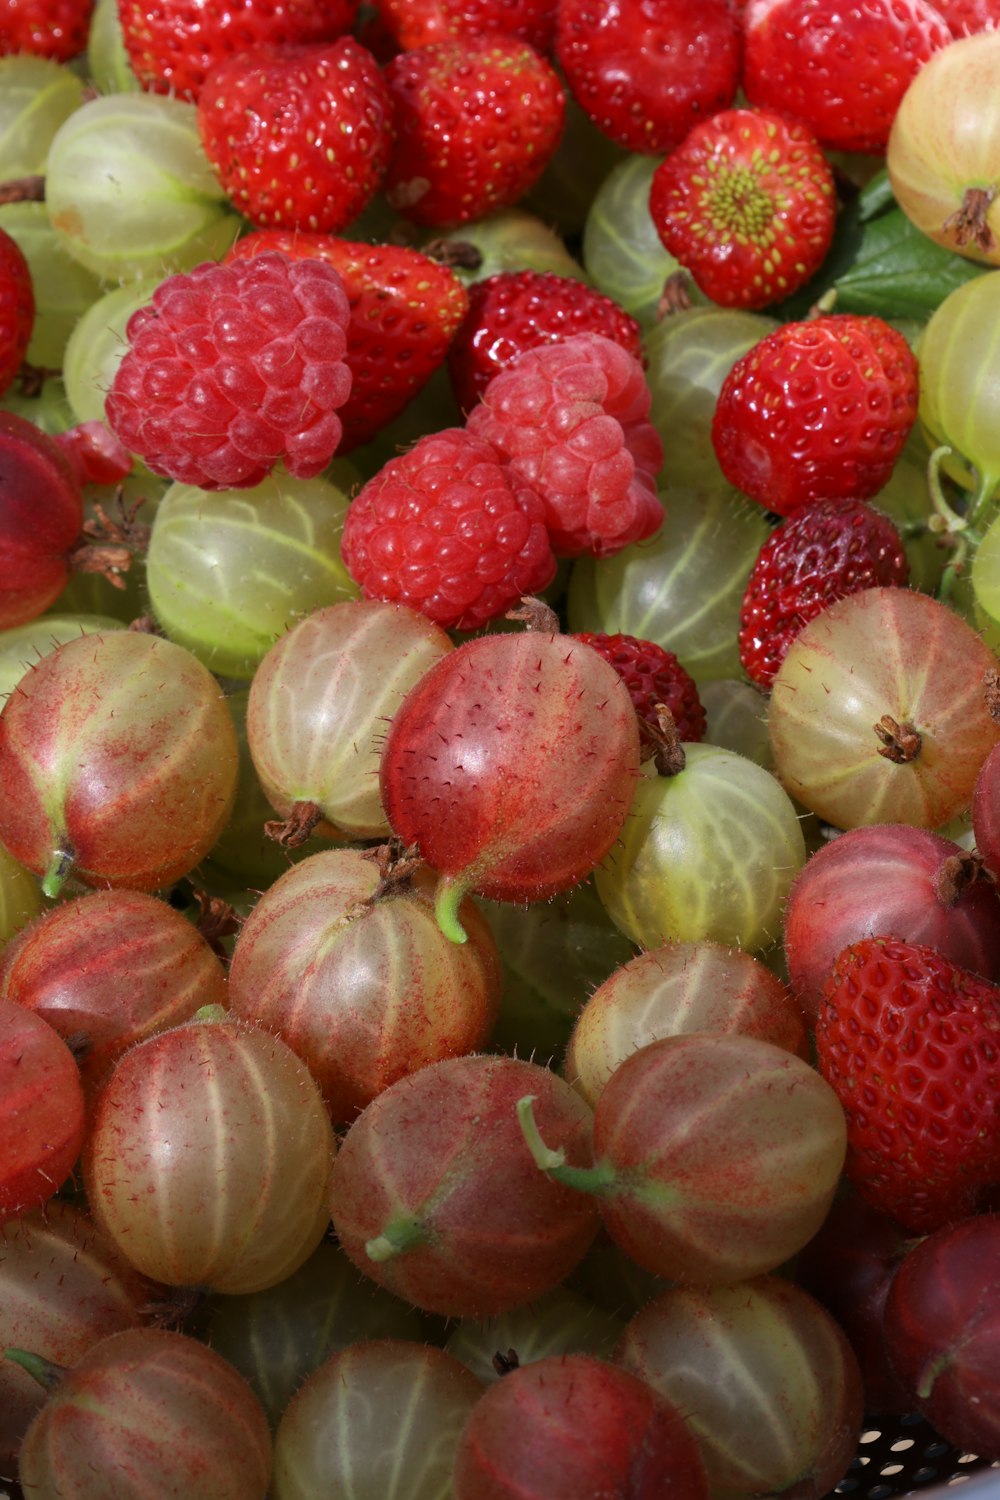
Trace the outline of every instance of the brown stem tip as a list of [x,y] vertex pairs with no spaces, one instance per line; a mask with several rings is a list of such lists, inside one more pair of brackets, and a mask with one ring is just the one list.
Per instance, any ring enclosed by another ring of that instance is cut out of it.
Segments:
[[961,853],[947,856],[942,863],[935,877],[933,884],[936,898],[943,905],[950,908],[954,907],[968,889],[983,876],[984,870],[983,860],[979,855],[965,851]]
[[685,769],[686,756],[673,715],[664,704],[656,704],[654,710],[656,721],[655,726],[643,719],[639,720],[641,738],[653,748],[653,759],[658,773],[665,776],[675,776]]
[[263,826],[266,836],[286,848],[297,848],[306,842],[322,819],[321,809],[313,802],[303,801],[296,803],[287,819],[269,821]]
[[0,183],[0,205],[21,202],[43,202],[45,198],[45,179],[44,175],[32,174]]
[[493,1355],[491,1363],[497,1375],[502,1377],[519,1368],[520,1364],[519,1357],[516,1350],[511,1347],[505,1352],[497,1350]]
[[413,874],[423,863],[417,843],[404,847],[400,840],[392,840],[381,845],[363,851],[363,857],[375,861],[379,874],[378,883],[365,904],[371,905],[383,898],[387,893],[405,886]]
[[1000,671],[990,667],[984,673],[982,680],[984,692],[984,704],[989,715],[994,722],[1000,723]]
[[470,242],[441,237],[432,240],[423,247],[423,253],[438,263],[450,268],[477,270],[482,266],[483,256],[477,246]]
[[660,322],[676,313],[690,309],[693,305],[690,289],[690,278],[687,272],[679,270],[672,273],[665,279],[657,305],[656,321]]
[[557,635],[562,633],[557,613],[542,599],[532,596],[522,596],[520,608],[506,612],[505,619],[525,624],[526,630]]
[[905,764],[915,759],[920,752],[922,742],[920,734],[913,725],[906,723],[901,725],[890,714],[885,714],[873,727],[875,733],[880,742],[878,753],[896,764]]
[[997,192],[996,184],[986,188],[970,187],[965,190],[960,208],[944,220],[943,229],[952,232],[956,246],[963,248],[971,244],[986,255],[996,250],[997,240],[987,221],[988,214]]

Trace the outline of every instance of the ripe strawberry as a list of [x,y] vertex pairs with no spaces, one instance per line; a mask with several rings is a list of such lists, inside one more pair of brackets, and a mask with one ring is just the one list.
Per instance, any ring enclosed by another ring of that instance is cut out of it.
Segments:
[[198,120],[203,146],[219,180],[236,208],[256,225],[338,232],[359,214],[379,186],[388,164],[392,141],[392,110],[382,76],[373,56],[352,38],[343,38],[328,45],[264,47],[241,53],[215,67],[203,85],[198,104]]
[[529,270],[501,272],[471,285],[468,312],[449,351],[448,364],[453,391],[460,408],[467,413],[477,403],[492,378],[526,349],[591,331],[613,339],[641,362],[645,362],[640,327],[619,305],[584,282],[549,272]]
[[389,63],[384,73],[395,111],[397,138],[385,184],[387,200],[398,211],[419,224],[448,227],[476,219],[516,202],[535,184],[558,145],[564,123],[565,95],[558,77],[548,62],[526,42],[495,33],[488,36],[433,44],[400,54]]
[[575,100],[603,133],[625,147],[648,156],[672,151],[700,118],[729,106],[739,83],[740,53],[738,24],[725,0],[658,0],[654,6],[646,0],[557,0],[556,56]]
[[555,20],[555,0],[375,0],[375,7],[384,24],[402,49],[411,49],[461,36],[498,32],[527,41],[540,52],[548,52],[553,41]]
[[749,678],[765,691],[769,690],[791,644],[806,623],[836,600],[869,587],[906,585],[909,570],[905,552],[897,529],[887,517],[864,502],[849,500],[819,500],[802,508],[776,528],[761,549],[749,576],[741,607],[739,639],[740,660]]
[[751,0],[744,12],[744,57],[743,86],[749,103],[805,120],[825,147],[873,153],[884,151],[890,128],[903,93],[924,62],[952,39],[948,28],[937,9],[925,0],[859,0],[845,5],[841,0]]
[[917,363],[904,337],[875,316],[832,315],[784,324],[753,346],[729,371],[718,397],[712,428],[713,445],[724,474],[733,485],[770,510],[786,516],[811,500],[833,498],[870,499],[886,484],[917,414],[918,384]]
[[244,0],[211,8],[202,0],[117,0],[123,41],[133,71],[145,89],[173,93],[178,97],[196,100],[211,68],[235,54],[262,46],[329,42],[351,31],[360,0]]
[[1000,988],[960,968],[926,945],[875,936],[852,944],[839,955],[827,983],[816,1030],[817,1064],[843,1105],[848,1123],[847,1173],[864,1198],[914,1232],[925,1233],[975,1212],[990,1185],[1000,1181]]
[[24,359],[33,330],[35,315],[35,301],[31,273],[24,255],[16,241],[5,231],[0,228],[0,396],[9,389]]
[[949,27],[953,37],[957,38],[1000,28],[1000,0],[935,0],[935,6]]
[[694,126],[682,144],[658,167],[651,182],[649,210],[662,243],[691,274],[702,291],[718,304],[757,309],[792,294],[820,268],[832,240],[837,209],[833,174],[821,147],[805,125],[766,111],[733,108]]
[[698,742],[703,740],[707,726],[706,715],[694,681],[675,655],[654,642],[623,634],[576,632],[575,637],[595,650],[616,669],[628,689],[641,724],[659,733],[660,728],[656,713],[657,704],[669,709],[681,742]]
[[0,0],[0,55],[24,53],[45,57],[57,62],[66,62],[78,56],[86,48],[94,0]]
[[254,231],[236,242],[226,261],[251,257],[267,250],[279,250],[293,258],[318,258],[333,266],[340,274],[351,307],[345,359],[353,378],[350,396],[338,412],[344,431],[337,453],[343,453],[369,441],[411,401],[445,359],[450,344],[468,308],[468,292],[453,271],[410,247],[358,243],[332,236],[290,231]]

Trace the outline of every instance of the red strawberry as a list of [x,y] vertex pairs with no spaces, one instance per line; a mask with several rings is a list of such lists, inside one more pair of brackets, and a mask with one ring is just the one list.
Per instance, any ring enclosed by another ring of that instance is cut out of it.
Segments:
[[627,686],[640,723],[660,734],[660,727],[656,712],[657,704],[666,707],[673,718],[680,741],[699,742],[704,738],[707,725],[705,712],[694,681],[675,655],[653,642],[625,634],[577,632],[575,638],[590,646],[614,667]]
[[539,178],[558,145],[564,122],[565,94],[552,66],[526,42],[495,33],[488,36],[433,44],[398,55],[384,71],[395,111],[397,139],[386,181],[386,195],[394,209],[420,224],[448,227],[476,219],[517,202]]
[[196,100],[210,70],[235,54],[266,45],[280,46],[333,41],[352,29],[360,0],[242,0],[212,8],[202,0],[117,0],[122,36],[132,69],[145,88]]
[[861,501],[849,500],[820,500],[805,506],[779,525],[764,544],[751,571],[742,602],[739,641],[741,663],[749,678],[761,688],[768,691],[789,647],[805,624],[836,600],[869,587],[906,585],[909,568],[899,533],[888,517]]
[[804,120],[825,147],[873,153],[884,151],[892,122],[903,94],[925,60],[952,40],[950,31],[936,8],[925,0],[860,0],[846,4],[839,0],[751,0],[744,12],[744,90],[750,103]]
[[654,155],[674,150],[697,120],[728,106],[736,95],[740,65],[739,27],[725,0],[658,0],[654,5],[645,0],[559,0],[557,11],[556,55],[574,99],[602,132],[620,144],[641,154]]
[[650,214],[665,248],[690,272],[700,289],[717,304],[757,309],[792,294],[820,268],[832,240],[837,209],[833,174],[821,147],[806,126],[770,112],[734,108],[698,124],[654,172],[649,199]]
[[847,1172],[863,1197],[911,1231],[926,1233],[975,1212],[990,1185],[1000,1181],[1000,988],[946,960],[935,948],[877,936],[854,943],[839,955],[825,987],[816,1033],[818,1066],[842,1103],[848,1122]]
[[338,413],[344,429],[338,454],[367,442],[407,405],[442,363],[468,306],[468,291],[451,270],[410,247],[364,244],[330,236],[288,231],[255,231],[239,240],[225,259],[230,261],[277,249],[292,257],[314,257],[328,262],[339,272],[351,307],[345,359],[353,378],[351,394]]
[[497,32],[517,37],[528,42],[539,51],[548,52],[553,39],[555,19],[555,0],[375,0],[376,10],[387,28],[403,49],[411,49],[460,36]]
[[904,337],[875,316],[831,315],[782,325],[753,346],[730,370],[719,393],[711,433],[718,462],[730,483],[771,511],[786,515],[810,501],[822,498],[871,499],[886,483],[917,415],[918,365]]
[[86,49],[94,0],[0,0],[0,55],[26,53],[45,57],[58,62],[70,61]]
[[35,304],[32,277],[25,257],[16,241],[5,231],[0,228],[0,396],[9,389],[24,359],[34,326]]
[[957,38],[1000,28],[1000,0],[935,0],[935,7],[941,14],[953,36]]
[[358,215],[378,188],[387,167],[392,141],[391,107],[380,70],[369,52],[352,38],[343,38],[326,46],[260,47],[237,55],[213,69],[202,89],[198,105],[198,121],[204,148],[219,180],[236,208],[256,225],[337,232]]
[[619,305],[584,282],[549,272],[526,270],[499,273],[471,285],[468,312],[448,355],[450,380],[459,406],[468,413],[478,401],[492,378],[526,349],[590,331],[613,339],[643,363],[644,357],[640,326]]

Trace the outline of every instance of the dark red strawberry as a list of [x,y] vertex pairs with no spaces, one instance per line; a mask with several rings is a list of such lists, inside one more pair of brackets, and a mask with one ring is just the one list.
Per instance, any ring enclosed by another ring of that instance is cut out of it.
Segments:
[[739,642],[741,664],[751,680],[764,690],[769,690],[789,647],[805,624],[836,600],[868,587],[906,585],[909,570],[905,552],[897,529],[887,517],[864,502],[851,500],[820,500],[803,507],[777,527],[761,548],[748,580],[741,608]]
[[409,49],[468,35],[499,32],[526,40],[539,51],[547,52],[552,44],[555,22],[556,0],[375,0],[375,7],[386,28],[394,37],[402,49]]
[[169,91],[182,98],[196,99],[210,70],[235,54],[264,45],[284,45],[332,41],[352,30],[360,0],[236,0],[232,4],[209,5],[203,0],[118,0],[122,36],[132,69],[145,88],[161,92]]
[[923,1234],[976,1212],[990,1185],[1000,1181],[1000,988],[944,959],[935,948],[878,936],[855,942],[839,955],[825,987],[816,1033],[818,1066],[839,1097],[848,1121],[847,1173],[863,1197],[908,1229]]
[[338,412],[344,431],[338,450],[341,454],[367,442],[406,406],[444,361],[452,339],[468,308],[468,293],[453,271],[411,248],[391,245],[369,245],[327,235],[273,231],[256,231],[237,241],[226,260],[242,258],[277,249],[292,257],[314,257],[328,262],[340,273],[351,306],[345,359],[353,375],[351,395]]
[[198,122],[204,148],[219,180],[235,207],[257,226],[338,232],[359,214],[379,187],[388,164],[392,143],[392,110],[380,69],[371,54],[351,37],[325,45],[257,48],[237,55],[214,68],[203,86],[198,102]]
[[859,0],[846,4],[839,0],[750,0],[744,11],[744,57],[743,86],[749,103],[806,121],[824,146],[843,150],[876,153],[884,151],[899,101],[924,62],[953,38],[939,11],[926,0]]
[[835,498],[872,499],[887,481],[917,415],[918,365],[903,335],[875,316],[830,315],[784,324],[761,340],[731,367],[721,389],[713,419],[712,437],[717,459],[728,481],[769,510],[785,516],[812,500]]
[[575,638],[589,645],[614,667],[627,687],[641,724],[658,734],[661,730],[655,709],[660,705],[669,709],[681,742],[701,742],[706,732],[706,715],[694,681],[675,655],[653,642],[625,634],[577,632]]
[[831,244],[837,212],[833,173],[818,142],[805,125],[766,111],[736,109],[724,111],[697,125],[653,174],[649,200],[650,214],[665,248],[689,271],[702,291],[720,305],[757,309],[791,295],[819,269]]
[[87,44],[94,0],[0,0],[0,55],[24,53],[45,57],[58,62],[69,61],[83,52]]
[[619,305],[584,282],[553,273],[525,270],[499,273],[471,285],[469,296],[469,309],[448,355],[449,372],[456,399],[461,409],[470,412],[493,377],[526,349],[590,331],[611,338],[644,363],[644,354],[640,326]]
[[528,43],[495,32],[489,35],[433,44],[399,54],[384,70],[395,113],[397,138],[385,184],[387,199],[398,212],[420,224],[447,227],[477,219],[518,201],[537,181],[557,147],[564,126],[565,92],[552,66]]
[[569,88],[579,105],[603,133],[628,149],[650,156],[672,151],[700,119],[730,105],[736,93],[740,69],[739,25],[725,0],[656,0],[655,5],[646,0],[557,0],[556,54]]
[[31,273],[26,260],[17,242],[4,230],[0,230],[0,396],[9,389],[24,359],[33,329],[35,314],[35,303]]

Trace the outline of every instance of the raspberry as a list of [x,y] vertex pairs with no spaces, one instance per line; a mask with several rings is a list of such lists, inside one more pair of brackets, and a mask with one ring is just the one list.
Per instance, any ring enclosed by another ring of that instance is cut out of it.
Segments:
[[599,334],[584,334],[527,350],[492,380],[467,420],[467,429],[492,443],[517,477],[542,496],[553,549],[558,556],[609,556],[631,543],[651,537],[663,522],[663,511],[654,482],[662,461],[662,443],[649,418],[650,394],[640,363],[617,343]]
[[669,710],[682,742],[701,742],[707,727],[706,715],[694,681],[675,655],[653,642],[625,634],[608,635],[601,633],[577,632],[574,637],[590,646],[615,668],[627,687],[640,722],[655,730],[659,728],[654,708],[660,704]]
[[457,427],[420,438],[408,452],[389,461],[358,493],[348,511],[342,542],[343,561],[368,598],[405,602],[448,629],[473,630],[502,614],[524,595],[535,593],[551,583],[556,566],[545,527],[543,505],[531,490],[506,471],[488,443]]
[[228,265],[202,264],[189,273],[168,277],[129,321],[126,332],[131,347],[119,367],[106,403],[107,421],[122,443],[156,473],[209,490],[250,487],[260,483],[281,460],[294,477],[314,477],[329,463],[341,439],[341,423],[336,411],[350,395],[351,375],[344,358],[350,309],[340,276],[330,265],[315,259],[296,260],[275,251]]

